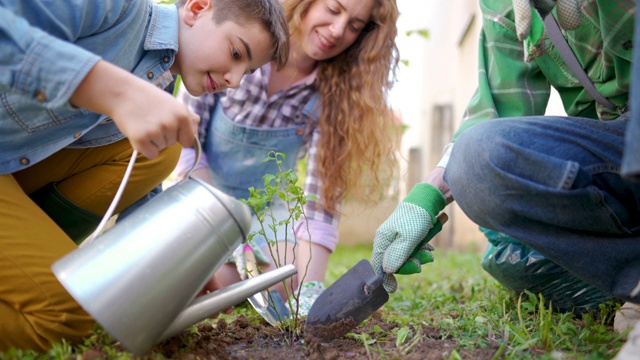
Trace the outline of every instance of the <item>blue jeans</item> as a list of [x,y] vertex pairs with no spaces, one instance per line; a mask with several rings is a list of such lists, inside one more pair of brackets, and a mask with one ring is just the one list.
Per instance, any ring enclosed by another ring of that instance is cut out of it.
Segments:
[[[626,139],[622,163],[622,175],[640,181],[640,16],[636,16],[634,35],[634,47],[632,69],[632,79],[634,79],[631,84],[630,95],[630,106],[632,115],[627,128]],[[640,0],[636,3],[640,4]]]
[[598,121],[590,119],[565,117],[528,117],[491,120],[469,128],[456,141],[444,176],[454,198],[470,219],[481,226],[507,234],[536,250],[574,275],[612,295],[627,301],[640,302],[637,289],[640,279],[640,184],[620,176],[625,130],[629,119],[628,113],[613,121]]

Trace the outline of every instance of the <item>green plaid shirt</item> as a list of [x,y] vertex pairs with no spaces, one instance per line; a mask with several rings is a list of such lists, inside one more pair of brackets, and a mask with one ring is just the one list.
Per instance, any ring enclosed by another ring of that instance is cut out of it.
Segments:
[[[544,115],[549,98],[551,85],[559,92],[567,115],[604,120],[614,119],[620,114],[595,102],[578,81],[548,38],[544,39],[544,54],[528,64],[524,59],[523,44],[517,40],[511,0],[480,0],[483,18],[479,49],[479,85],[468,106],[456,136],[470,126],[489,119],[521,116]],[[579,28],[565,32],[565,37],[599,92],[622,109],[626,109],[630,82],[635,8],[635,0],[584,0],[581,5],[583,20]]]

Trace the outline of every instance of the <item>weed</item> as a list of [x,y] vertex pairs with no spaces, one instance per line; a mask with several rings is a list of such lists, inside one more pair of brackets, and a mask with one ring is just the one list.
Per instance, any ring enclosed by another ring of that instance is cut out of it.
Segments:
[[0,358],[7,360],[19,360],[17,359],[32,360],[46,359],[48,358],[46,354],[40,354],[34,351],[11,348],[2,354],[1,354]]
[[404,326],[399,329],[398,330],[396,336],[396,347],[400,347],[412,334],[412,332],[410,328],[406,326]]
[[[370,346],[371,345],[375,344],[377,340],[373,338],[367,333],[362,333],[358,334],[352,333],[347,333],[346,336],[352,338],[363,345],[365,348],[366,353],[368,358],[371,359],[372,357],[371,352],[372,350]],[[378,350],[380,350],[379,347]]]

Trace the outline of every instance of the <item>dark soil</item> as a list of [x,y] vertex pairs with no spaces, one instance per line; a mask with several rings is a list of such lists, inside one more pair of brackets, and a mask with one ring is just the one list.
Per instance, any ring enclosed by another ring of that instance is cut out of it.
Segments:
[[[448,359],[454,348],[462,359],[472,359],[476,360],[491,359],[499,348],[477,349],[460,349],[452,338],[444,334],[437,328],[424,325],[419,329],[410,326],[413,334],[421,334],[420,338],[411,336],[400,347],[396,346],[396,339],[392,332],[395,327],[400,329],[401,325],[385,321],[379,312],[352,330],[350,334],[331,341],[321,341],[316,338],[311,339],[303,334],[296,336],[291,333],[272,326],[258,317],[250,320],[245,315],[240,315],[228,321],[223,318],[203,322],[175,337],[155,346],[145,358],[191,359],[311,359],[315,360],[352,359],[407,359],[411,360]],[[89,360],[100,358],[107,358],[107,354],[99,349],[92,349],[82,353],[82,359]],[[376,341],[365,346],[357,337]]]

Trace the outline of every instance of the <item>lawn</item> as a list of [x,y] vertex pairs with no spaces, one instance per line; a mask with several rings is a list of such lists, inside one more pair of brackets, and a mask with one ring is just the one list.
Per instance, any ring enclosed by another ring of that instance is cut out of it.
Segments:
[[[624,337],[613,332],[611,323],[617,304],[602,305],[600,314],[577,317],[569,313],[552,313],[533,293],[519,297],[502,287],[480,268],[481,255],[471,252],[446,252],[435,250],[436,261],[424,267],[421,274],[399,277],[399,288],[380,311],[342,338],[323,345],[313,351],[308,349],[299,333],[291,330],[285,331],[269,326],[246,303],[239,305],[232,315],[223,315],[214,320],[207,320],[187,330],[183,334],[154,347],[145,358],[150,359],[178,358],[183,359],[268,359],[277,356],[298,359],[552,359],[611,359],[623,343]],[[47,354],[15,350],[11,350],[1,355],[1,359],[135,359],[107,334],[97,327],[95,333],[82,344],[74,347],[60,342]],[[370,248],[363,246],[339,246],[330,263],[327,284],[332,282],[363,258],[370,258]]]
[[[435,250],[435,263],[425,265],[421,274],[399,277],[399,287],[384,307],[386,319],[405,326],[435,328],[440,334],[442,339],[453,339],[457,347],[450,352],[449,359],[458,359],[457,353],[475,349],[497,348],[494,358],[521,359],[612,359],[624,341],[624,337],[614,332],[611,325],[617,304],[602,304],[600,314],[577,317],[569,313],[552,313],[532,294],[525,294],[520,297],[500,285],[480,268],[481,254],[470,252],[444,252]],[[340,248],[333,257],[329,276],[332,281],[361,258],[369,256],[370,250],[364,247],[356,248]]]

